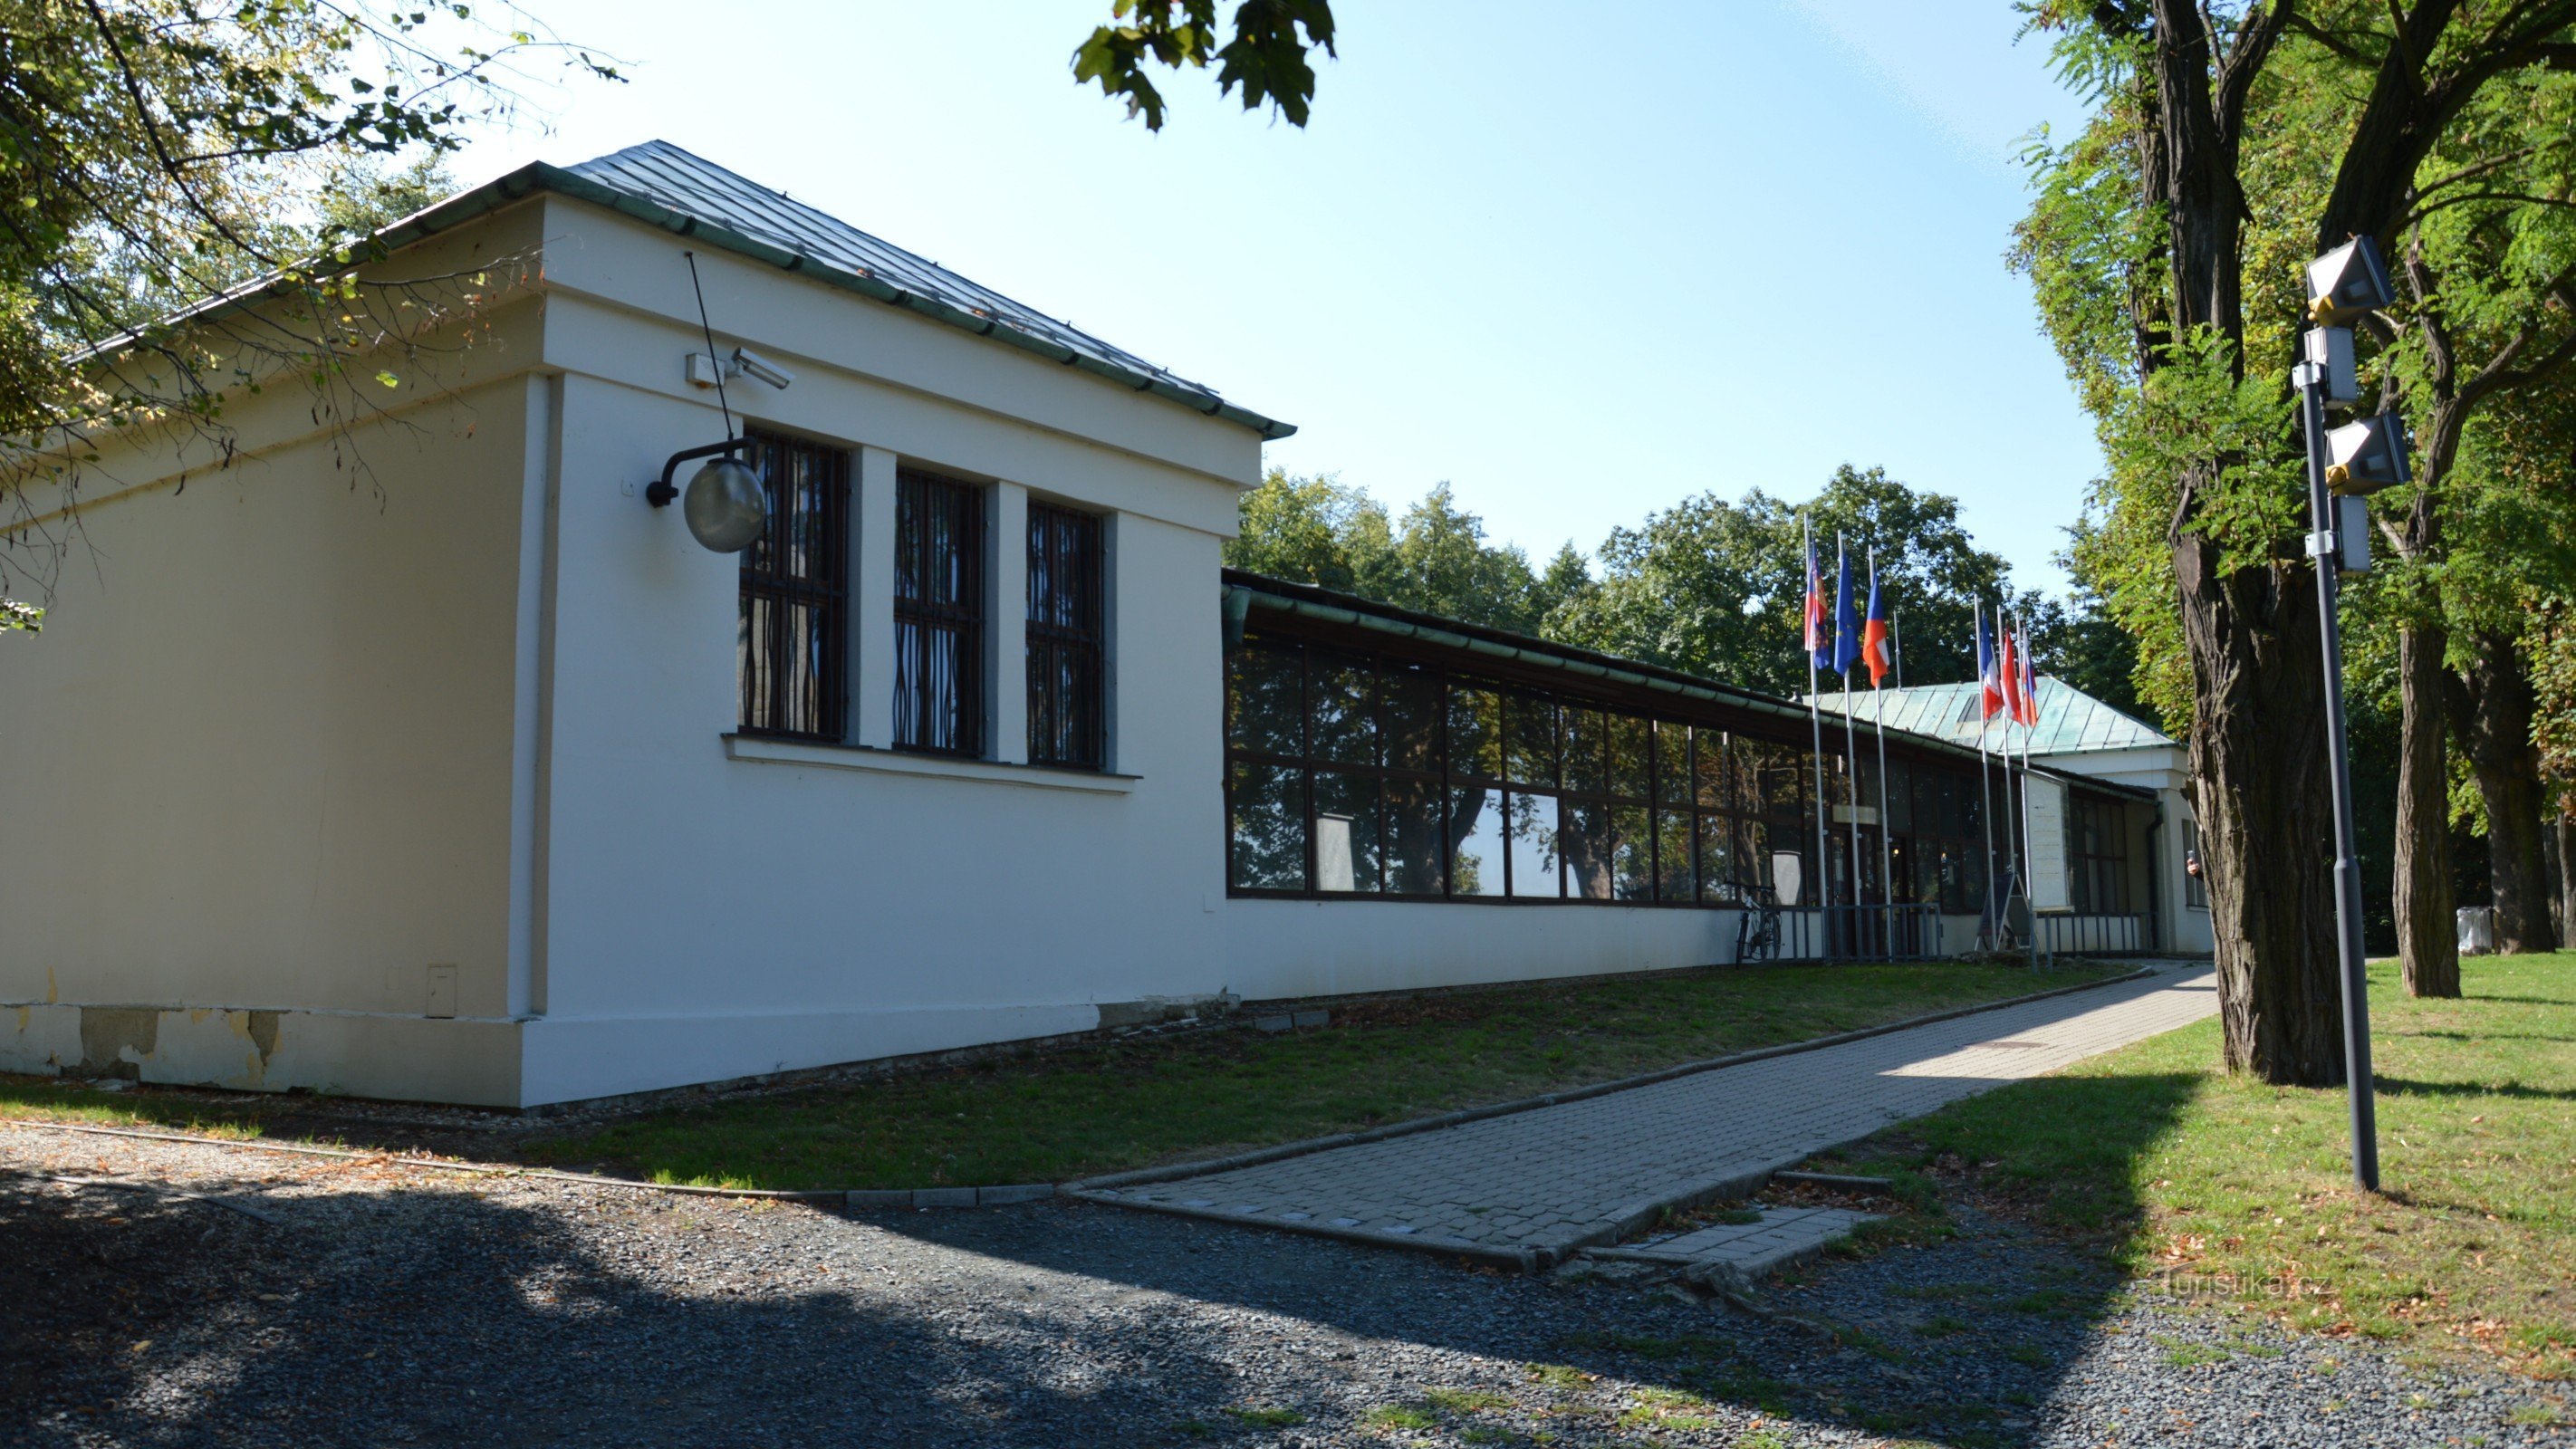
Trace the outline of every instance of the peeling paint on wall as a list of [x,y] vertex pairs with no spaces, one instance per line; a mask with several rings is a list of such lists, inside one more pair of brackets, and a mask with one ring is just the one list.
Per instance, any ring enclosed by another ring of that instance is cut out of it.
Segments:
[[80,1013],[81,1058],[77,1070],[84,1076],[141,1080],[141,1064],[157,1050],[161,1012],[152,1008],[82,1007]]

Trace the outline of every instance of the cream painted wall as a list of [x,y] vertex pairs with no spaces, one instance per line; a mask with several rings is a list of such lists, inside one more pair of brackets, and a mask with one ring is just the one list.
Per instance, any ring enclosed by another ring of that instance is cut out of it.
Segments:
[[84,509],[41,634],[0,638],[0,792],[10,819],[0,844],[0,1002],[425,1013],[432,964],[454,967],[456,1015],[506,1015],[513,669],[526,380],[507,376],[358,429],[351,449],[320,436],[287,441],[311,400],[287,388],[233,416],[250,451],[228,469],[149,489],[170,454],[112,451],[87,480],[93,497],[121,482],[137,492]]

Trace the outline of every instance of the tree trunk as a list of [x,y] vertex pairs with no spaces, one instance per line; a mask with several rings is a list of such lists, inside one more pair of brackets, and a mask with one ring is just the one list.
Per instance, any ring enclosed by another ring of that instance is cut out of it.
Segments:
[[2569,931],[2576,931],[2576,822],[2563,812],[2554,821],[2559,869],[2558,892],[2561,903],[2561,919],[2564,924],[2560,938],[2562,949],[2571,949]]
[[2459,997],[2460,976],[2449,843],[2443,664],[2448,632],[2434,623],[2399,630],[2399,668],[2402,715],[2392,904],[2404,983],[2409,996]]
[[2543,895],[2547,903],[2548,924],[2551,949],[2564,949],[2567,939],[2562,893],[2557,887],[2563,876],[2559,823],[2544,803],[2544,817],[2539,825],[2543,856]]
[[2488,818],[2489,858],[2498,953],[2517,954],[2547,949],[2546,879],[2539,839],[2544,797],[2532,727],[2537,701],[2514,636],[2486,629],[2474,636],[2475,651],[2465,692],[2470,708],[2462,729],[2468,757]]
[[2287,559],[2222,575],[2215,543],[2185,534],[2173,547],[2182,612],[2193,667],[2196,711],[2190,754],[2219,981],[2225,1065],[2277,1084],[2334,1085],[2345,1079],[2333,876],[2334,830],[2326,751],[2319,627],[2312,574]]

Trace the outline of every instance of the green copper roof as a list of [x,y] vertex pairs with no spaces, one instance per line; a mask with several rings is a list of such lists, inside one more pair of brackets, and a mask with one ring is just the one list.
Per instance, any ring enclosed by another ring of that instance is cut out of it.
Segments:
[[[2178,745],[2172,738],[2055,678],[2041,675],[2039,720],[2029,735],[2029,751],[2040,756]],[[1856,686],[1850,693],[1851,710],[1859,721],[1875,721],[1883,704],[1886,725],[1974,747],[1982,732],[1990,746],[2001,743],[2002,724],[1979,725],[1980,686],[1974,681],[1874,691]],[[1837,689],[1816,696],[1823,710],[1840,712],[1845,695]],[[2021,748],[2023,735],[2017,728],[2012,736],[2015,749]]]

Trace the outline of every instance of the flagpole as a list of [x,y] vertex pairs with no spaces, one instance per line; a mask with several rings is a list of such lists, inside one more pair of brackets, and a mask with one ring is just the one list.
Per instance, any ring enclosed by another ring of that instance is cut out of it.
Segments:
[[[1882,671],[1872,668],[1874,714],[1879,777],[1878,831],[1881,845],[1883,917],[1890,956],[1894,956],[1896,943],[1892,869],[1891,816],[1889,805],[1889,782],[1884,739]],[[1873,545],[1869,553],[1872,605],[1878,600]]]
[[[1816,784],[1816,808],[1819,831],[1816,841],[1815,857],[1818,867],[1816,885],[1818,906],[1830,942],[1829,830],[1827,826],[1828,807],[1821,732],[1819,664],[1814,643],[1807,650],[1810,688],[1808,693],[1811,717],[1812,755]],[[1821,582],[1815,566],[1811,516],[1802,515],[1808,570],[1809,607],[1821,609]]]
[[1901,623],[1901,613],[1891,609],[1890,625],[1893,658],[1892,662],[1896,678],[1896,685],[1900,690],[1905,687],[1902,668]]
[[[2030,854],[2035,846],[2035,832],[2028,784],[2033,744],[2038,717],[2036,694],[2036,668],[2028,653],[2029,643],[2025,637],[2021,642],[2023,682],[2022,691],[2030,718],[2024,723],[2023,738],[2025,855]],[[2035,967],[2040,959],[2035,904],[2032,913],[2032,957]]]
[[1856,729],[1852,715],[1850,695],[1850,672],[1844,660],[1841,635],[1848,620],[1848,595],[1847,542],[1838,536],[1838,589],[1836,599],[1836,663],[1841,676],[1843,698],[1842,711],[1846,726],[1847,797],[1852,814],[1848,851],[1852,878],[1850,895],[1853,911],[1855,953],[1858,946],[1859,909],[1864,903],[1859,842],[1859,811],[1861,807],[1857,774]]
[[[2040,961],[2034,881],[2035,862],[2032,852],[2032,813],[2029,740],[2030,726],[2024,723],[2023,734],[2021,807],[2019,816],[2020,836],[2021,881],[2028,925],[2027,951],[2031,965],[2036,971]],[[2007,693],[2009,719],[2005,737],[2006,751],[2011,749],[2012,723],[2020,723],[2017,710],[2010,709],[2010,701],[2020,693],[2020,650],[2028,646],[2017,637],[2012,666],[2013,677]]]
[[1979,814],[1984,831],[1983,906],[1984,949],[1994,950],[1999,919],[1996,906],[1992,784],[1988,764],[1988,737],[1991,732],[1991,716],[1985,712],[1985,688],[1991,664],[1992,650],[1986,632],[1981,600],[1972,601],[1972,617],[1980,644],[1987,646],[1979,663],[1977,704],[1980,712],[1980,732],[1978,738],[1981,789]]

